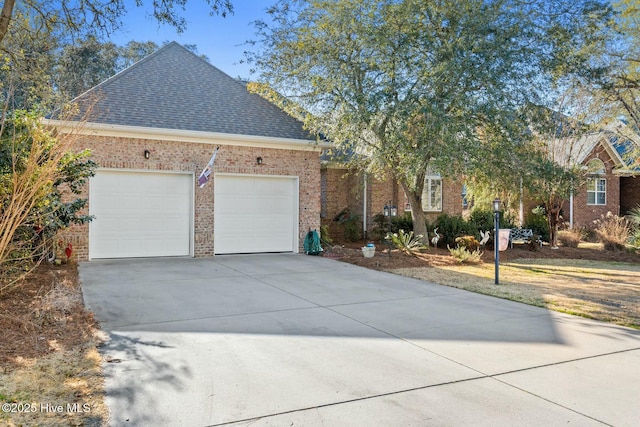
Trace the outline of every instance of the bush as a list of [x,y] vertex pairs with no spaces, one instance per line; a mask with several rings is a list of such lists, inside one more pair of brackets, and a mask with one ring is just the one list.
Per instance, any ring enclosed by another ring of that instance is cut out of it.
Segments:
[[[481,237],[480,235],[480,231],[490,231],[494,230],[494,212],[489,209],[483,209],[475,208],[470,215],[468,221],[471,233],[477,238]],[[499,226],[504,229],[509,228],[514,228],[513,220],[504,212],[500,212],[500,222]]]
[[[89,159],[89,151],[74,153],[71,149],[75,136],[65,134],[56,134],[42,124],[38,115],[33,112],[16,111],[9,117],[3,118],[0,139],[0,290],[18,283],[17,279],[35,266],[34,261],[53,260],[49,255],[53,250],[56,233],[72,225],[88,223],[93,217],[82,213],[87,200],[80,198],[83,186],[94,173],[96,164]],[[70,201],[64,202],[61,186],[67,187]]]
[[389,219],[382,214],[378,214],[373,217],[373,222],[374,224],[372,232],[372,236],[374,239],[381,240],[391,231],[391,233],[397,233],[401,230],[413,230],[413,224],[412,217],[410,212],[405,212],[403,215],[391,218],[391,230],[389,230]]
[[526,222],[523,224],[523,228],[533,230],[533,233],[539,235],[542,241],[549,242],[549,233],[548,222],[544,208],[539,206],[533,209],[531,214],[526,218]]
[[478,250],[480,246],[480,242],[473,236],[469,235],[465,236],[462,236],[455,239],[455,241],[458,247],[463,247],[471,251],[473,251]]
[[629,241],[636,249],[640,248],[640,205],[632,210],[629,215],[629,220],[633,225],[633,227]]
[[477,236],[479,236],[479,231],[490,231],[494,229],[494,214],[492,210],[486,209],[481,209],[475,208],[471,213],[468,220],[470,226],[477,230]]
[[627,241],[629,238],[631,229],[629,222],[624,217],[620,217],[609,212],[605,215],[601,215],[600,219],[594,221],[595,227],[595,232],[599,240],[607,250],[623,250]]
[[360,217],[358,215],[354,214],[348,208],[344,208],[333,220],[337,222],[342,226],[343,230],[344,237],[348,240],[352,242],[358,241],[361,237]]
[[574,229],[562,230],[558,232],[558,240],[562,245],[566,247],[577,248],[579,243],[583,240],[584,232],[583,230],[576,228],[572,228]]
[[483,253],[478,249],[471,251],[464,247],[460,246],[453,249],[448,246],[447,247],[451,254],[459,263],[463,263],[476,264],[481,263],[481,257]]
[[320,228],[320,238],[322,246],[326,248],[326,247],[330,246],[333,242],[333,240],[330,236],[329,232],[328,227],[327,225],[322,225]]
[[454,216],[447,214],[439,215],[433,225],[434,228],[438,227],[438,233],[441,237],[440,242],[448,246],[455,244],[455,240],[457,237],[475,234],[477,230],[469,223],[464,220],[460,215]]
[[384,238],[389,241],[398,249],[410,255],[415,255],[415,253],[423,249],[428,248],[422,242],[423,235],[418,235],[414,236],[413,230],[406,234],[402,229],[397,233],[390,233]]

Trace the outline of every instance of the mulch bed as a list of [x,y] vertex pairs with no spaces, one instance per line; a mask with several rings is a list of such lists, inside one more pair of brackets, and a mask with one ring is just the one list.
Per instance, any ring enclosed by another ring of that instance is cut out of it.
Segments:
[[9,369],[28,360],[40,357],[60,349],[69,349],[82,345],[91,339],[96,323],[92,314],[84,308],[76,264],[52,265],[43,263],[17,286],[0,294],[0,328],[2,338],[0,342],[0,369]]
[[[366,241],[358,242],[342,242],[334,245],[325,252],[323,256],[361,266],[379,270],[385,270],[397,268],[430,267],[457,265],[457,261],[452,257],[447,249],[430,247],[426,252],[411,256],[393,248],[389,257],[388,252],[389,245],[381,243],[376,243],[376,252],[374,258],[364,258],[360,248],[366,245]],[[640,254],[621,251],[611,251],[599,249],[561,247],[557,249],[552,249],[547,245],[534,251],[530,250],[527,245],[514,245],[514,248],[500,252],[500,261],[505,262],[520,259],[584,259],[600,261],[610,261],[630,263],[640,263]],[[494,254],[492,248],[487,248],[483,251],[482,262],[489,263],[494,263]]]

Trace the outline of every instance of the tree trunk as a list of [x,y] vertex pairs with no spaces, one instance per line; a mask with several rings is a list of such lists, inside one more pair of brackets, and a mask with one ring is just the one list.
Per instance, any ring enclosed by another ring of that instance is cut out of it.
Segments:
[[12,14],[15,4],[15,0],[5,0],[0,15],[0,45],[4,39],[6,35],[12,18]]
[[405,184],[401,182],[401,185],[410,203],[413,225],[414,235],[423,235],[422,242],[427,245],[429,244],[429,238],[425,220],[424,212],[422,210],[422,205],[421,200],[422,188],[419,192],[410,190]]
[[561,204],[555,203],[549,203],[547,213],[549,233],[549,243],[552,248],[558,248],[557,238]]

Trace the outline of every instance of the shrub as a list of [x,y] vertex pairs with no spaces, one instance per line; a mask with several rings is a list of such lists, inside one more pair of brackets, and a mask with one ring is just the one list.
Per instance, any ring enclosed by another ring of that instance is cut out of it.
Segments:
[[475,208],[471,213],[468,220],[470,226],[477,230],[479,236],[479,231],[489,231],[494,229],[494,214],[492,210],[486,209],[481,209]]
[[605,215],[601,215],[600,219],[594,221],[595,227],[595,232],[599,240],[607,250],[623,250],[628,239],[631,231],[629,222],[624,217],[620,217],[609,212]]
[[[87,200],[80,198],[83,186],[94,173],[96,164],[90,160],[88,150],[75,153],[71,150],[75,135],[59,135],[44,126],[35,112],[15,111],[9,116],[3,118],[0,139],[0,290],[16,284],[18,279],[35,266],[34,261],[53,260],[49,255],[53,250],[55,237],[58,232],[74,224],[85,224],[93,218],[82,213]],[[62,185],[68,189],[69,201],[65,203],[61,189]]]
[[583,230],[576,228],[572,228],[574,229],[562,230],[558,232],[558,240],[563,246],[568,247],[577,248],[579,243],[583,240],[584,232]]
[[458,247],[463,247],[471,251],[474,251],[480,248],[480,243],[474,236],[468,235],[467,236],[463,236],[459,237],[456,238],[455,241]]
[[453,249],[448,246],[447,247],[451,254],[459,263],[463,263],[476,264],[481,263],[481,257],[483,253],[478,249],[471,251],[464,247],[460,246]]
[[629,217],[629,221],[633,224],[633,228],[631,232],[630,242],[636,249],[640,248],[640,205],[630,211]]
[[323,247],[327,247],[329,246],[333,243],[333,239],[331,238],[329,233],[328,226],[323,224],[320,228],[320,237],[321,243]]
[[428,248],[422,242],[423,235],[418,235],[414,236],[413,230],[406,234],[401,228],[398,233],[390,233],[384,238],[389,241],[398,249],[410,255],[415,255],[415,253],[423,249]]
[[439,242],[447,245],[453,245],[456,238],[461,236],[475,234],[476,230],[459,215],[455,216],[447,214],[441,214],[436,220],[433,225],[434,228],[438,227],[438,233],[441,237]]
[[[494,230],[494,214],[492,210],[475,208],[471,213],[468,220],[469,234],[473,234],[476,238],[480,238],[480,231],[490,231]],[[506,229],[507,228],[514,228],[514,224],[512,218],[504,212],[500,212],[500,228]]]
[[399,232],[399,230],[413,230],[413,222],[411,212],[404,212],[404,214],[396,217],[392,217],[392,227],[394,230],[394,232]]
[[393,233],[397,233],[401,230],[413,230],[413,224],[412,217],[410,212],[405,212],[403,215],[391,218],[391,230],[389,230],[389,218],[384,216],[383,214],[378,214],[373,217],[373,222],[374,224],[372,232],[372,238],[382,240],[389,232]]
[[549,242],[549,233],[548,222],[545,210],[542,206],[538,206],[532,210],[532,212],[526,219],[525,223],[523,224],[523,228],[533,230],[533,233],[539,235],[542,241]]
[[354,242],[359,240],[361,236],[360,231],[360,218],[358,215],[354,214],[348,208],[344,208],[334,219],[336,221],[343,227],[343,233],[345,238],[350,241]]

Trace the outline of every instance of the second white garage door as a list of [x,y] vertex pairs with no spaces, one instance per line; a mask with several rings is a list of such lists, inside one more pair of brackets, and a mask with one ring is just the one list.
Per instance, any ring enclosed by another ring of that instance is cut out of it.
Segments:
[[160,256],[180,256],[189,255],[191,251],[191,238],[192,198],[194,183],[192,174],[105,170],[99,170],[90,182],[90,213],[96,217],[90,224],[89,255],[91,259],[102,258],[153,257]]
[[218,254],[276,252],[297,252],[298,244],[298,177],[282,177],[217,174],[214,181],[214,252]]

